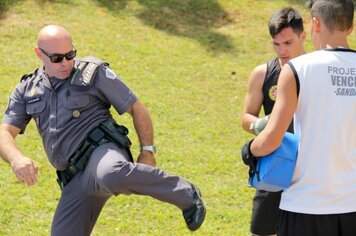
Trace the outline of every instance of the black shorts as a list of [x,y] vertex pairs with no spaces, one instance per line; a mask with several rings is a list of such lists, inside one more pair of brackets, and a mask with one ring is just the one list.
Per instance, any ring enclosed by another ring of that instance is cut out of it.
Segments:
[[308,214],[296,213],[280,210],[278,217],[278,236],[301,236],[299,235],[308,236],[356,236],[356,212],[350,213],[337,214],[323,215],[316,215]]
[[251,233],[257,235],[271,235],[276,234],[277,230],[277,218],[279,207],[282,192],[269,192],[261,190],[256,190],[255,196],[253,200],[253,205],[251,221],[250,230]]

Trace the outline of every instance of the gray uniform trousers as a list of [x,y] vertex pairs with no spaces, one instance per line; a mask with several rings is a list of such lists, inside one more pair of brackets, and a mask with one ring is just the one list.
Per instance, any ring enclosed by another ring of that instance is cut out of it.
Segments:
[[85,170],[77,174],[65,188],[64,188],[53,219],[51,231],[51,236],[85,236],[90,235],[101,211],[106,202],[112,195],[125,194],[129,194],[148,195],[158,200],[172,204],[183,210],[189,208],[193,203],[193,193],[190,184],[185,180],[177,176],[172,176],[157,168],[142,164],[128,162],[128,155],[126,151],[118,147],[112,143],[107,143],[96,148],[92,154]]

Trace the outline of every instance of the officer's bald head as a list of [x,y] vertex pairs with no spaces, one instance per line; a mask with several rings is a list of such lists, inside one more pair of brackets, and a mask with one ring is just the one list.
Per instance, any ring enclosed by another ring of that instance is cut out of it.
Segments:
[[72,40],[70,35],[68,31],[63,27],[58,25],[48,25],[41,29],[41,30],[38,35],[38,47],[45,48],[51,47],[59,43],[68,43],[72,44]]
[[[64,79],[68,78],[71,72],[74,65],[74,58],[68,59],[65,55],[75,50],[72,41],[71,37],[69,33],[66,29],[61,26],[55,25],[48,25],[41,29],[38,35],[38,47],[34,48],[38,58],[43,61],[44,68],[46,73],[49,77],[55,77],[58,79]],[[58,57],[58,55],[62,57],[62,60],[58,61],[52,61],[52,57]]]

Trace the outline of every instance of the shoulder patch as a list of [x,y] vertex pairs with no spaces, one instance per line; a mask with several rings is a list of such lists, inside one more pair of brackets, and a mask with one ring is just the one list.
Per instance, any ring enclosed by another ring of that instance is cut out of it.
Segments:
[[113,70],[111,70],[108,66],[106,69],[106,77],[113,80],[116,79],[117,76],[116,75]]

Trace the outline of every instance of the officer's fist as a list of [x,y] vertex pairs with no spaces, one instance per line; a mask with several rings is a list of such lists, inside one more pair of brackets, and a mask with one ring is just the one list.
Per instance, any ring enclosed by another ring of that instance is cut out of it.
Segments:
[[140,163],[152,166],[152,167],[156,167],[156,161],[153,153],[149,151],[145,151],[141,152],[139,156],[138,155],[137,163]]
[[23,156],[23,157],[15,159],[10,163],[13,171],[17,178],[19,182],[26,184],[27,186],[31,186],[37,183],[38,168],[36,166],[33,161],[29,158]]

